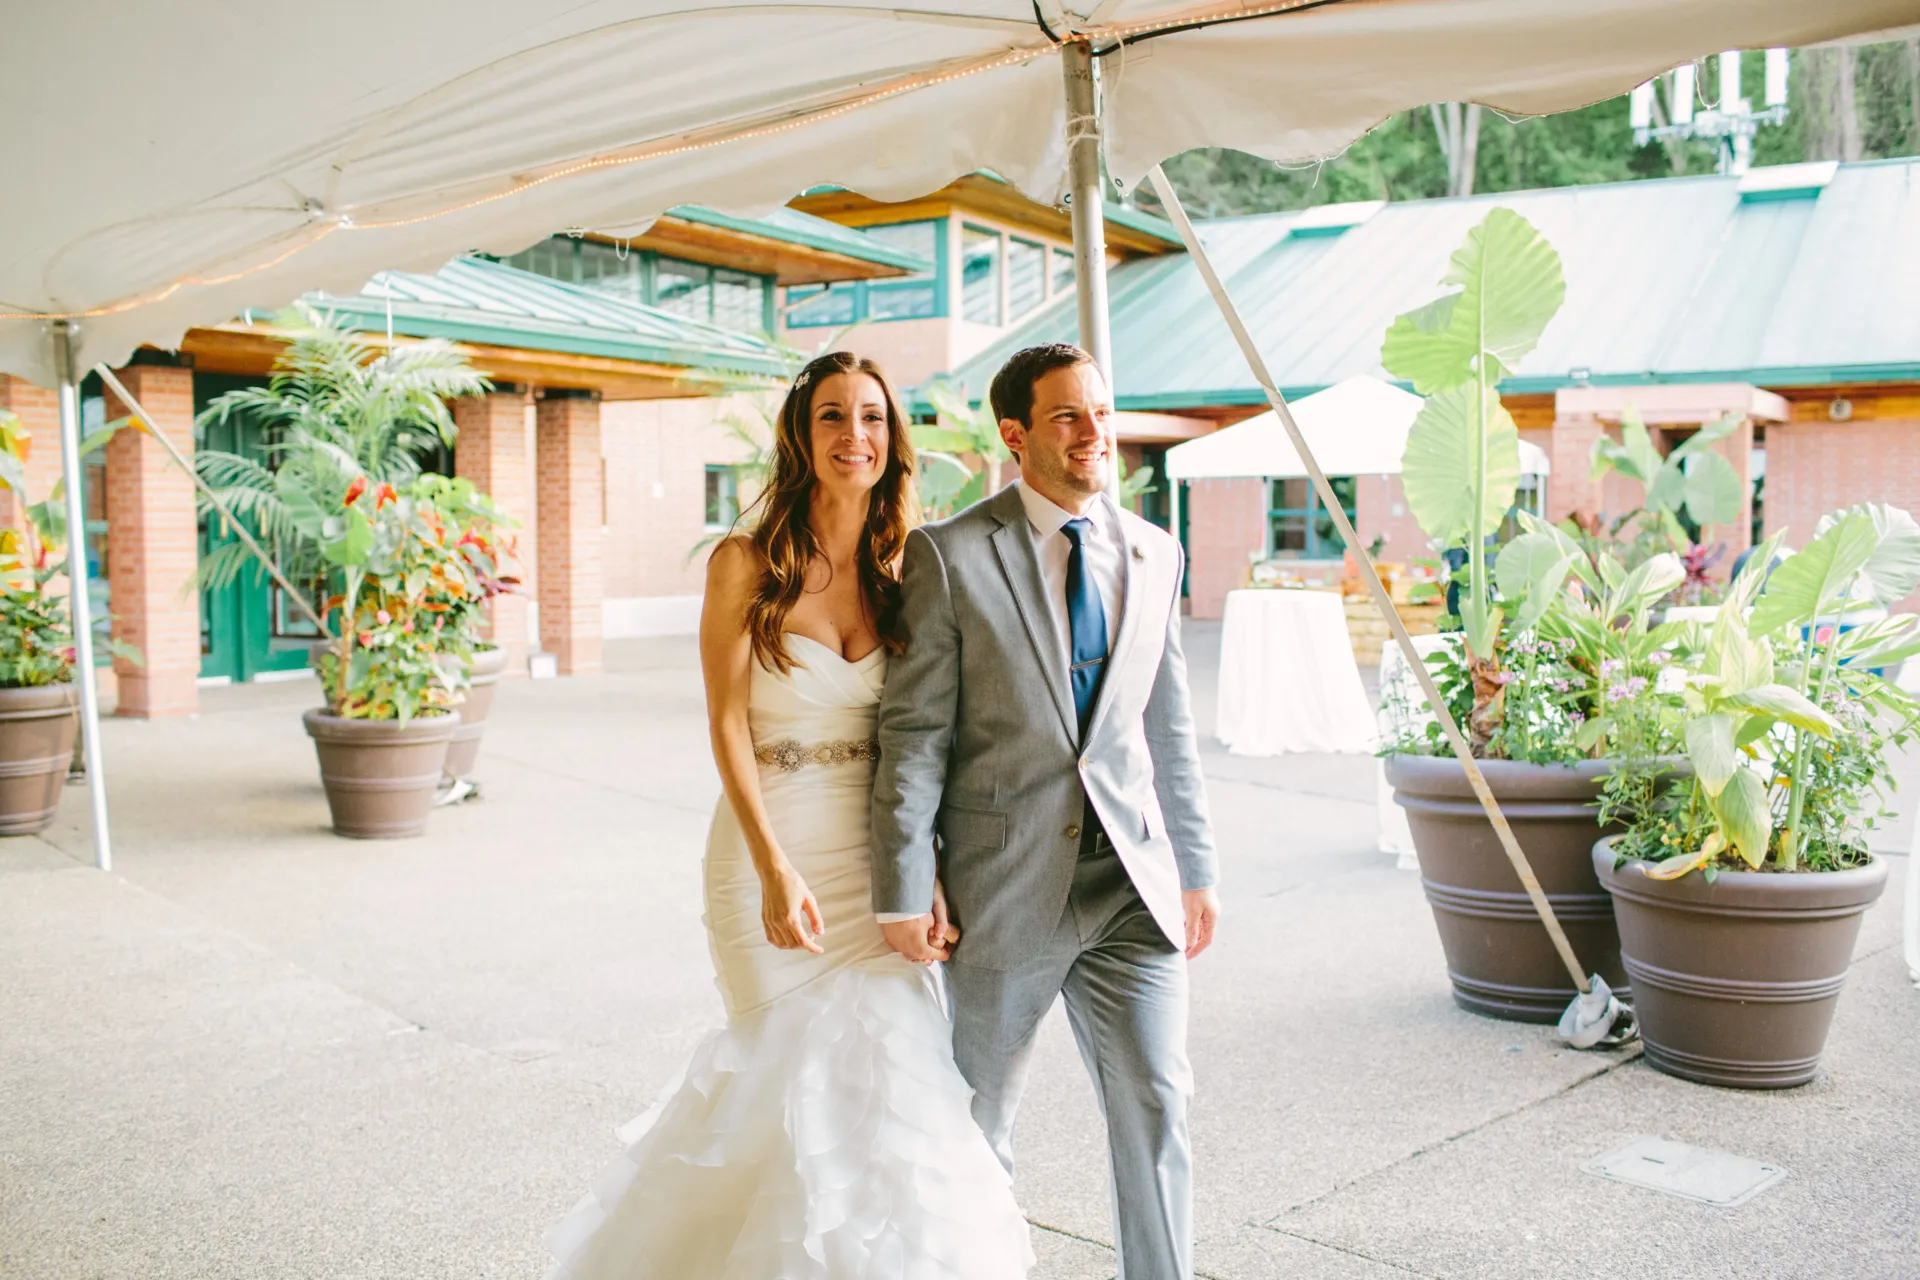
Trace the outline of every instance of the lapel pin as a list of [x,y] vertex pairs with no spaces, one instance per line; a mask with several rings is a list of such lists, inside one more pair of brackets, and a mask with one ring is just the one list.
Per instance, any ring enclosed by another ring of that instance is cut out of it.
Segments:
[[1135,560],[1145,560],[1144,551],[1140,546],[1135,546],[1131,548],[1132,555]]

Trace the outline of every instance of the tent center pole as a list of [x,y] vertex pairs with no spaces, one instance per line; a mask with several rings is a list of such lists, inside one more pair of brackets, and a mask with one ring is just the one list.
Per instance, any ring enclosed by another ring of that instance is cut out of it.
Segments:
[[[1114,384],[1109,318],[1103,209],[1105,196],[1101,148],[1101,129],[1094,60],[1089,42],[1073,39],[1061,46],[1066,110],[1066,140],[1080,346],[1093,357],[1111,389]],[[1115,453],[1109,473],[1108,488],[1117,494],[1119,457]]]
[[67,320],[53,322],[52,337],[56,373],[61,452],[67,523],[67,563],[70,617],[75,645],[75,682],[79,688],[81,721],[97,868],[111,871],[112,853],[99,729],[100,717],[94,657],[84,502],[84,466],[80,448],[79,401],[73,356],[73,326]]

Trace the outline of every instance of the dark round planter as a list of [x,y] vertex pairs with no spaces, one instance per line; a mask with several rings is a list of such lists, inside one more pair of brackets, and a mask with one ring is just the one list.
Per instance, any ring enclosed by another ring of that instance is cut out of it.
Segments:
[[58,803],[72,760],[78,724],[78,689],[72,682],[32,687],[0,688],[0,835],[34,834],[50,827],[57,815]]
[[1616,869],[1610,839],[1597,842],[1590,857],[1599,881],[1612,895],[1648,1063],[1666,1073],[1697,1082],[1750,1089],[1792,1087],[1814,1078],[1837,1002],[1848,974],[1862,914],[1882,894],[1889,872],[1884,858],[1844,871],[1799,873],[1722,871],[1711,885],[1697,871],[1670,882],[1646,877],[1646,862],[1631,859]]
[[448,746],[461,720],[457,713],[417,718],[408,723],[340,718],[317,709],[304,713],[303,724],[315,743],[336,834],[358,838],[392,838],[421,834],[442,774]]
[[[1395,754],[1385,758],[1386,776],[1408,818],[1426,893],[1443,946],[1456,1002],[1468,1011],[1513,1021],[1555,1023],[1577,992],[1456,758]],[[1612,762],[1601,760],[1568,765],[1539,765],[1505,761],[1478,762],[1579,959],[1589,972],[1597,971],[1622,999],[1631,999],[1620,958],[1611,900],[1593,876],[1591,849],[1602,833],[1593,803]]]
[[490,647],[474,651],[469,671],[470,685],[460,706],[461,723],[451,742],[445,764],[445,775],[450,778],[468,778],[474,768],[497,683],[502,677],[508,665],[508,654],[503,648]]

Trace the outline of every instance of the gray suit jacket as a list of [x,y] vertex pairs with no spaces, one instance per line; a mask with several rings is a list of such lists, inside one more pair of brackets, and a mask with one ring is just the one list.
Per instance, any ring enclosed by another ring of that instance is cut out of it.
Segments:
[[1013,487],[948,520],[915,529],[906,542],[902,583],[908,649],[893,661],[879,714],[880,755],[872,802],[873,904],[877,913],[925,912],[939,873],[962,938],[955,956],[983,968],[1012,969],[1032,957],[1051,936],[1065,909],[1077,860],[1084,796],[1089,798],[1139,894],[1171,942],[1183,944],[1182,890],[1213,886],[1217,872],[1179,635],[1180,547],[1166,532],[1115,506],[1126,545],[1123,611],[1084,742],[1080,742],[1069,680],[1054,620],[1066,602],[1048,599],[1021,497]]

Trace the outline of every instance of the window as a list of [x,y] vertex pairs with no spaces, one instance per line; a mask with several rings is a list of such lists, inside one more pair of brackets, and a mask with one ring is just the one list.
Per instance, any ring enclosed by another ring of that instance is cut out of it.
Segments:
[[[1268,555],[1306,559],[1329,559],[1341,556],[1345,549],[1332,517],[1322,504],[1310,481],[1304,478],[1270,480],[1269,540]],[[1350,521],[1356,516],[1356,482],[1354,476],[1328,478]]]
[[645,281],[642,267],[643,253],[613,245],[583,240],[576,243],[578,271],[575,282],[636,302],[645,302]]
[[504,259],[507,265],[542,276],[571,282],[575,280],[575,250],[577,242],[567,237],[558,235]]
[[1072,252],[1054,247],[1051,251],[1051,291],[1055,295],[1070,291],[1074,288],[1075,274],[1075,262]]
[[726,465],[707,465],[705,471],[704,524],[710,530],[730,529],[739,516],[738,489],[738,477],[734,468]]
[[712,275],[712,323],[728,328],[747,331],[759,331],[766,327],[765,304],[765,285],[760,277],[722,268],[714,268]]
[[1009,238],[1007,245],[1008,307],[1009,319],[1017,321],[1045,301],[1047,289],[1046,275],[1048,250],[1045,246],[1015,238]]
[[999,233],[965,224],[962,231],[962,278],[963,316],[967,321],[997,326],[1003,323],[1001,301],[1001,237]]
[[862,296],[857,286],[850,283],[832,286],[792,286],[787,289],[787,324],[789,328],[847,325],[862,317],[861,306]]
[[865,233],[890,245],[917,254],[935,264],[933,271],[903,277],[872,281],[867,284],[867,319],[882,320],[935,317],[945,313],[940,304],[939,283],[945,225],[944,219],[863,228]]
[[709,268],[703,265],[667,258],[657,258],[654,265],[654,305],[671,313],[695,320],[706,321],[713,315]]

